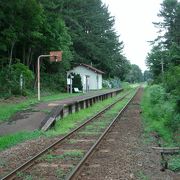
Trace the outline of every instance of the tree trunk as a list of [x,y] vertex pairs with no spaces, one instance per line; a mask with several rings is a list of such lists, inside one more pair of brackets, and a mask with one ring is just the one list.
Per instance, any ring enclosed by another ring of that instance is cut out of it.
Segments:
[[23,46],[23,57],[22,55],[23,59],[22,57],[23,61],[23,64],[26,64],[26,55],[25,48],[26,50],[25,45],[24,43]]
[[13,50],[14,48],[15,42],[16,41],[12,42],[11,47],[9,61],[9,69],[11,67],[12,61]]
[[31,52],[32,48],[30,47],[29,46],[28,51],[26,61],[27,64],[25,64],[29,67],[30,66],[30,62]]
[[34,88],[35,90],[37,88],[37,84],[38,80],[37,75],[37,68],[35,66],[36,71],[35,75]]
[[31,50],[30,61],[29,62],[29,66],[33,65],[31,66],[33,66],[33,72],[34,70],[34,65],[32,63],[33,59],[33,50]]

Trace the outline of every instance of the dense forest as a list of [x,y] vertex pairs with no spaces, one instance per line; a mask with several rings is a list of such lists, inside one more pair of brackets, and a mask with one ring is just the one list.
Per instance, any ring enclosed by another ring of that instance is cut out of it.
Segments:
[[20,93],[19,88],[19,79],[22,73],[24,81],[24,94],[36,87],[37,61],[38,56],[42,54],[49,54],[49,51],[55,50],[59,50],[63,51],[63,61],[59,63],[50,63],[47,58],[41,61],[41,78],[43,89],[47,89],[65,91],[66,85],[66,71],[76,64],[79,63],[93,64],[93,66],[100,69],[105,72],[105,78],[112,78],[117,77],[124,81],[132,66],[123,54],[123,42],[121,41],[114,28],[114,18],[110,14],[107,7],[99,0],[15,0],[9,0],[8,3],[6,1],[0,0],[0,7],[1,9],[0,16],[0,87],[1,95],[6,96]]
[[151,109],[147,115],[150,118],[151,124],[155,130],[159,131],[158,133],[166,139],[166,141],[170,140],[173,136],[179,143],[178,137],[179,137],[178,133],[180,130],[180,3],[176,0],[164,0],[161,6],[160,11],[158,15],[161,21],[159,22],[155,22],[154,24],[158,31],[158,36],[155,40],[151,42],[152,48],[151,52],[147,56],[146,62],[150,70],[150,75],[153,80],[153,86],[149,90],[146,97],[148,101],[145,107]]

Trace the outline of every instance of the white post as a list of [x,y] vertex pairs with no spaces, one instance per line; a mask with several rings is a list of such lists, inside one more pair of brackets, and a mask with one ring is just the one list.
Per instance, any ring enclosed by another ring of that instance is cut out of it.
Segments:
[[23,76],[21,72],[20,79],[20,88],[21,94],[22,96],[23,84]]
[[38,62],[37,66],[38,70],[38,101],[40,101],[40,58],[41,56],[38,57]]
[[72,78],[70,74],[70,92],[72,95]]

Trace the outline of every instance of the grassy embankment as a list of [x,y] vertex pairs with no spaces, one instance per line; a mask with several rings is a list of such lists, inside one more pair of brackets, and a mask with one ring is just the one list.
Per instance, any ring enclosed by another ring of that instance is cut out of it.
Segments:
[[[127,90],[125,91],[124,91],[117,96],[97,103],[93,105],[93,106],[75,113],[68,116],[62,119],[58,122],[56,124],[54,128],[46,132],[39,131],[37,130],[33,132],[21,132],[10,135],[5,135],[7,136],[0,137],[0,150],[3,150],[10,147],[27,140],[34,139],[42,136],[47,137],[51,137],[59,135],[63,135],[67,133],[72,129],[76,127],[79,123],[81,123],[101,110],[106,106],[107,106],[113,102],[118,98],[123,96],[126,92],[127,94]],[[125,100],[118,104],[122,105],[121,106],[127,102],[130,97],[130,95],[128,99],[126,98]],[[131,97],[133,93],[134,94],[135,89],[132,89],[131,92]]]
[[[154,133],[158,134],[159,138],[159,143],[160,143],[162,147],[171,147],[180,146],[180,137],[178,137],[178,133],[180,125],[180,114],[178,114],[175,110],[175,99],[169,94],[165,93],[165,90],[159,85],[154,85],[149,87],[145,88],[143,99],[141,105],[143,113],[143,119],[145,131],[145,135],[150,137],[151,135],[150,134]],[[178,156],[174,156],[168,157],[168,165],[169,169],[176,171],[180,171],[180,155],[176,155]]]

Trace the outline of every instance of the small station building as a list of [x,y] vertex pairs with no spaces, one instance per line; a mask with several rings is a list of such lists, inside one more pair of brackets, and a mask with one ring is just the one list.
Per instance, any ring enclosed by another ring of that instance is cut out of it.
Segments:
[[71,73],[78,74],[82,77],[81,78],[83,88],[83,92],[90,90],[95,90],[102,89],[102,76],[104,73],[103,71],[99,70],[92,66],[87,64],[82,64],[84,63],[80,64],[76,66],[71,70],[70,69],[67,73],[67,78]]

